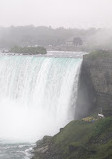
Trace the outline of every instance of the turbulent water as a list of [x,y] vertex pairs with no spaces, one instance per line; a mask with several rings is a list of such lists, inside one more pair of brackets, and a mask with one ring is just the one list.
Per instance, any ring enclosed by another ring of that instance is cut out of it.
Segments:
[[31,152],[32,150],[32,146],[33,148],[34,144],[24,143],[15,143],[17,144],[13,143],[8,143],[0,142],[0,159],[30,159],[32,156]]
[[[74,118],[75,105],[75,101],[77,92],[77,87],[79,71],[81,63],[81,58],[60,58],[48,57],[26,56],[0,56],[0,141],[0,159],[28,159],[28,150],[33,146],[30,144],[22,144],[25,143],[33,143],[45,135],[52,135],[58,132],[61,127],[62,127]],[[74,92],[74,98],[72,97]]]

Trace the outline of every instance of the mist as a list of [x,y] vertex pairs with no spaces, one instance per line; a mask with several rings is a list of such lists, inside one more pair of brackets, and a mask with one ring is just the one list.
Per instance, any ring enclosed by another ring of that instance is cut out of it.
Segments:
[[[0,110],[0,138],[6,140],[14,142],[35,142],[40,139],[45,135],[53,135],[58,132],[60,128],[65,126],[69,121],[73,120],[74,116],[73,112],[74,108],[71,108],[71,111],[69,110],[69,106],[71,101],[72,89],[74,85],[74,92],[77,93],[77,85],[79,70],[81,63],[81,59],[69,58],[48,58],[44,57],[22,56],[1,56],[0,66],[0,99],[1,103]],[[72,113],[70,117],[68,112]],[[9,85],[9,80],[11,82]]]
[[7,48],[11,48],[15,46],[26,46],[33,45],[31,46],[37,45],[46,47],[49,51],[49,46],[52,46],[52,49],[61,50],[66,47],[66,50],[77,50],[77,48],[72,47],[70,48],[66,45],[67,41],[73,41],[73,39],[79,37],[83,42],[83,46],[80,46],[80,50],[84,50],[99,49],[103,48],[104,49],[112,49],[111,45],[112,33],[112,20],[111,22],[112,13],[111,11],[112,1],[110,0],[65,0],[67,1],[61,0],[32,0],[9,0],[11,1],[4,0],[0,0],[0,49]]
[[112,27],[112,22],[111,20],[112,14],[111,10],[112,2],[111,0],[68,0],[39,0],[9,0],[11,1],[4,0],[0,0],[0,25],[5,27],[13,25],[16,26],[30,25],[32,24],[36,26],[45,26],[60,27],[62,26],[68,28],[70,27],[75,28],[85,28],[94,27],[98,28],[105,27],[109,28]]
[[[90,51],[96,49],[102,49],[111,50],[112,48],[111,42],[112,40],[112,29],[106,28],[101,28],[97,29],[95,28],[83,29],[71,28],[67,29],[62,27],[56,28],[48,27],[44,26],[40,26],[36,27],[32,25],[27,25],[29,26],[21,26],[13,27],[15,26],[9,27],[0,27],[0,48],[1,50],[13,48],[13,47],[18,46],[24,47],[31,46],[43,46],[48,50],[56,50],[75,51],[73,50],[80,51]],[[82,45],[76,46],[75,45],[73,41],[75,40],[73,39],[79,37],[82,41]],[[71,45],[67,44],[69,43],[69,40],[72,44]]]
[[87,40],[88,46],[89,47],[97,49],[102,49],[111,50],[112,48],[111,42],[112,40],[112,29],[100,29],[100,30],[96,32],[97,33],[91,36],[89,36]]

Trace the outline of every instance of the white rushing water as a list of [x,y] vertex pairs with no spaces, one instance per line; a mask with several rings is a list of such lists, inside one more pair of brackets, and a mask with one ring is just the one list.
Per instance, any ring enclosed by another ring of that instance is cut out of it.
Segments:
[[[62,127],[74,118],[74,113],[72,113],[75,109],[75,102],[73,106],[72,99],[72,92],[74,88],[75,95],[77,92],[77,87],[79,71],[82,59],[78,58],[59,58],[47,57],[25,56],[0,56],[0,138],[1,140],[17,142],[34,142],[36,141],[45,135],[52,135],[58,132],[61,127]],[[71,109],[71,102],[73,107]]]

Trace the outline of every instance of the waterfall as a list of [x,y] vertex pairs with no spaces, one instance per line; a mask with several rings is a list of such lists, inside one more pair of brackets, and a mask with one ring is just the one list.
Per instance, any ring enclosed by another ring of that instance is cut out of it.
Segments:
[[[72,93],[75,87],[75,97],[77,93],[78,76],[82,59],[78,58],[61,58],[47,57],[25,56],[9,56],[3,55],[5,56],[0,56],[0,139],[3,140],[14,141],[23,142],[21,141],[27,142],[31,142],[35,141],[39,139],[45,135],[52,135],[58,132],[61,127],[62,127],[74,118],[74,113],[72,114],[73,111],[75,111],[75,102],[73,106],[72,100],[76,98],[72,99]],[[72,102],[72,108],[70,107]]]

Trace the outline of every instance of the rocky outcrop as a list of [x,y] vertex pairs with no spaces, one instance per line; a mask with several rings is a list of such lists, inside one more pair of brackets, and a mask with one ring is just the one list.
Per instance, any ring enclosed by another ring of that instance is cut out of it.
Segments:
[[51,143],[51,137],[50,136],[46,136],[41,140],[37,141],[36,146],[34,149],[34,154],[35,154],[32,159],[34,159],[45,158],[47,154],[48,157],[49,155],[49,151]]
[[56,135],[52,137],[47,140],[43,139],[41,142],[37,143],[37,147],[35,148],[34,155],[33,159],[91,159],[111,159],[112,157],[112,150],[111,152],[112,146],[112,117],[111,117],[109,118],[108,118],[97,120],[94,122],[90,122],[82,120],[78,121],[73,121],[68,124],[61,132]]
[[97,113],[103,111],[104,114],[108,116],[108,115],[112,115],[112,53],[110,52],[104,51],[100,51],[98,52],[93,53],[86,55],[84,55],[82,65],[79,83],[78,97],[77,101],[76,114],[76,119],[83,117],[95,112]]

